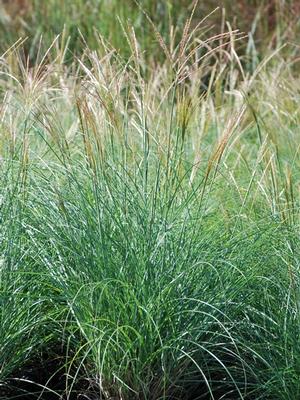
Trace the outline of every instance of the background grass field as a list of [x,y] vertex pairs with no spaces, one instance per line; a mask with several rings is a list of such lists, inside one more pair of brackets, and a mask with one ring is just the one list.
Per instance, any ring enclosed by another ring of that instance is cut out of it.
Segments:
[[226,12],[212,1],[207,3],[144,1],[44,1],[5,1],[1,3],[0,135],[0,399],[108,399],[128,400],[263,399],[294,400],[300,398],[300,298],[299,285],[300,249],[299,245],[300,147],[298,12],[297,2],[228,2]]

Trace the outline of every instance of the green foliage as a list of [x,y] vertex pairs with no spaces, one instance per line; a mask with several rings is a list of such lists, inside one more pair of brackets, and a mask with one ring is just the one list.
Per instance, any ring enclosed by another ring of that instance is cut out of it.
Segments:
[[[48,390],[68,399],[81,393],[84,398],[111,399],[294,399],[300,397],[299,372],[300,358],[299,335],[299,137],[298,78],[293,75],[293,66],[275,55],[258,65],[252,74],[244,71],[235,51],[236,33],[230,32],[202,43],[203,29],[198,30],[188,21],[176,47],[169,46],[154,28],[163,56],[158,56],[155,64],[147,64],[142,48],[151,40],[146,30],[141,47],[133,30],[127,32],[128,54],[124,57],[99,36],[80,58],[66,60],[66,37],[72,30],[74,13],[84,21],[84,8],[78,0],[68,11],[65,36],[55,42],[45,55],[39,54],[33,66],[24,64],[19,51],[11,50],[4,55],[1,66],[0,153],[1,157],[0,196],[0,387],[17,386],[30,380],[34,363],[47,372],[46,354],[57,361],[56,372],[66,377],[64,387],[56,387],[49,377],[34,388],[41,396]],[[46,2],[40,12],[48,14],[49,39],[62,23],[62,12],[55,9],[56,2]],[[83,37],[92,38],[92,24],[84,26]],[[75,34],[69,44],[71,51],[79,47]],[[100,7],[105,3],[89,2],[86,7]],[[20,393],[12,388],[10,398]],[[102,28],[110,32],[110,23]]]

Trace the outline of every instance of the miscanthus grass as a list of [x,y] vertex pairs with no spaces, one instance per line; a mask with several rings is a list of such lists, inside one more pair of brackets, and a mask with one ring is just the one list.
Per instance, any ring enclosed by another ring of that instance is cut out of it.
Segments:
[[245,72],[235,49],[240,33],[233,31],[206,40],[188,19],[179,45],[168,43],[155,31],[166,62],[147,65],[133,29],[123,31],[133,55],[125,61],[99,36],[97,51],[87,51],[71,65],[64,65],[65,51],[58,37],[33,68],[25,64],[18,49],[12,48],[1,59],[1,98],[0,121],[1,138],[0,329],[0,380],[4,398],[25,398],[26,392],[35,392],[36,398],[127,399],[293,399],[300,397],[299,294],[299,137],[298,80],[293,74],[293,65],[282,61],[277,51],[265,60],[250,74]]

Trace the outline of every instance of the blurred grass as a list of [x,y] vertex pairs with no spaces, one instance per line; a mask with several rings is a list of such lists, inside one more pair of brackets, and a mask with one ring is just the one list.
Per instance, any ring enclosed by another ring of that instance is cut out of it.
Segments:
[[[157,58],[158,54],[156,36],[152,26],[148,19],[149,18],[167,43],[174,39],[173,33],[177,42],[184,25],[192,10],[194,2],[184,0],[164,1],[154,0],[131,1],[100,0],[76,1],[66,0],[62,1],[54,0],[43,2],[36,0],[2,0],[0,28],[1,36],[1,48],[3,52],[21,37],[28,38],[25,47],[27,53],[33,63],[41,43],[39,39],[42,34],[44,50],[49,47],[54,37],[64,31],[65,39],[70,41],[68,47],[71,53],[79,55],[87,45],[91,48],[97,47],[96,31],[107,38],[114,47],[124,55],[128,57],[131,51],[123,31],[129,32],[133,27],[139,39],[142,52],[146,50],[147,58]],[[233,29],[239,29],[246,34],[250,33],[248,45],[248,50],[259,54],[267,48],[281,45],[283,40],[293,39],[296,35],[295,27],[299,17],[300,9],[297,1],[268,0],[260,1],[255,0],[234,2],[228,1],[211,0],[207,2],[199,2],[193,15],[192,26],[196,24],[215,9],[219,7],[210,18],[210,23],[206,25],[211,36],[220,32],[220,26],[228,21]],[[243,47],[247,45],[244,41]]]

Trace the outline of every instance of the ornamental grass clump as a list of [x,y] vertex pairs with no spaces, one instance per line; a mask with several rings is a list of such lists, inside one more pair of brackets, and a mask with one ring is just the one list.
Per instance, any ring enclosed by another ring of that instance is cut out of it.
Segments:
[[8,399],[35,393],[36,398],[141,399],[294,399],[300,396],[299,371],[299,211],[298,80],[288,59],[283,60],[279,49],[269,55],[250,73],[236,51],[237,43],[248,40],[234,29],[208,38],[203,27],[207,20],[195,26],[189,18],[179,41],[171,33],[168,41],[150,21],[162,53],[158,61],[147,61],[133,26],[121,25],[131,53],[125,58],[98,33],[94,50],[87,48],[69,63],[65,36],[57,37],[44,55],[41,49],[34,65],[25,62],[19,42],[4,54],[1,61],[0,156],[1,257],[0,262],[0,384]]

